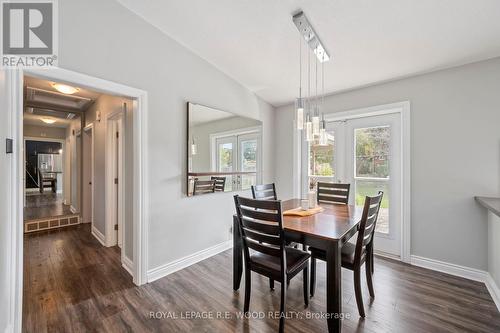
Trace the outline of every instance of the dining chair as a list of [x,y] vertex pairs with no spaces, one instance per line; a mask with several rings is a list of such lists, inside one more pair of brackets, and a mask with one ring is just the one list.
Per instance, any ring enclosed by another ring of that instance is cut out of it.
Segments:
[[[364,208],[359,226],[356,245],[346,241],[341,250],[341,263],[342,267],[353,271],[355,294],[359,315],[364,318],[365,316],[361,288],[361,267],[366,261],[365,272],[370,296],[373,298],[375,297],[373,288],[371,268],[373,264],[373,241],[377,218],[382,200],[383,192],[379,191],[377,196],[365,198]],[[314,296],[315,289],[316,267],[316,259],[318,259],[326,261],[326,254],[324,250],[319,249],[312,247],[308,247],[311,254],[311,285],[310,287],[311,297]]]
[[274,183],[270,183],[272,184],[253,185],[251,186],[252,194],[252,195],[254,199],[265,200],[277,200],[276,188]]
[[193,192],[193,196],[196,195],[206,194],[215,192],[215,180],[201,180],[195,179],[194,182]]
[[310,256],[308,252],[285,246],[281,200],[259,200],[241,197],[235,194],[234,199],[239,223],[239,227],[242,238],[245,266],[245,289],[244,310],[246,314],[249,310],[251,287],[251,271],[260,274],[281,283],[281,298],[279,332],[284,332],[286,294],[286,285],[294,276],[303,271],[303,284],[304,302],[307,308],[309,303],[308,282],[308,265]]
[[215,187],[214,191],[217,192],[224,192],[225,188],[226,177],[211,176],[211,180],[215,180]]
[[348,204],[349,200],[350,184],[335,183],[321,182],[317,182],[317,200],[319,204],[320,202],[327,203],[337,203]]
[[[272,184],[252,185],[251,187],[253,199],[262,200],[277,200],[277,196],[275,184],[271,183]],[[297,248],[298,244],[294,242],[286,241],[285,245]],[[270,278],[270,289],[274,291],[274,280]]]

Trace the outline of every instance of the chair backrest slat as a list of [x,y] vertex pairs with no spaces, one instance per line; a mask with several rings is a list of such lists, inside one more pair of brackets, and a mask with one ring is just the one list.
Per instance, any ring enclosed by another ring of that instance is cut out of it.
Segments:
[[194,182],[193,195],[197,195],[210,193],[214,193],[215,189],[215,180],[201,180],[195,179]]
[[361,260],[362,254],[366,251],[366,247],[372,243],[375,231],[378,215],[382,201],[383,196],[383,192],[379,191],[377,196],[371,197],[366,196],[363,212],[358,231],[358,236],[356,244],[355,257],[355,262]]
[[252,195],[254,199],[263,200],[277,200],[276,188],[274,183],[270,184],[256,185],[251,186],[252,191]]
[[243,227],[258,232],[271,235],[278,235],[280,231],[279,227],[274,223],[263,223],[249,218],[243,215],[240,219],[243,226]]
[[240,208],[244,217],[249,218],[260,220],[264,221],[277,222],[277,217],[276,213],[270,212],[268,212],[264,210],[252,210],[248,208],[241,206]]
[[317,182],[317,201],[319,202],[348,204],[350,188],[350,184],[333,183],[321,182]]
[[246,198],[235,195],[234,197],[241,235],[242,236],[245,259],[248,264],[252,266],[252,261],[249,250],[250,249],[270,256],[279,257],[283,268],[285,265],[285,249],[283,225],[282,208],[281,200],[262,200]]
[[215,187],[214,191],[217,192],[224,192],[225,187],[226,177],[221,177],[211,176],[211,180],[215,180]]
[[279,237],[277,236],[271,236],[270,234],[266,234],[258,232],[255,231],[247,228],[244,228],[245,232],[247,238],[272,245],[279,246],[281,241]]
[[280,247],[273,246],[267,245],[263,243],[259,243],[247,238],[246,241],[248,249],[249,248],[250,248],[255,251],[269,255],[275,257],[280,257],[281,253],[280,251]]

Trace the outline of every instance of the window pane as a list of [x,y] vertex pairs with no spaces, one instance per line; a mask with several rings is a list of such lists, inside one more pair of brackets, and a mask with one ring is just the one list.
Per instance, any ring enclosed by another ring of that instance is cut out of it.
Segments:
[[309,168],[309,176],[329,176],[333,177],[335,173],[333,168],[334,162],[334,147],[333,136],[330,138],[327,145],[310,145]]
[[[233,143],[223,143],[219,145],[218,153],[219,167],[219,172],[233,172]],[[225,191],[232,191],[232,176],[227,176],[225,184]]]
[[390,141],[390,126],[382,126],[378,127],[355,129],[355,136],[356,158],[355,163],[356,177],[389,178],[389,163]]
[[355,202],[356,206],[364,207],[364,201],[366,196],[374,196],[378,194],[378,191],[383,191],[384,193],[377,221],[376,228],[376,232],[383,233],[389,233],[389,190],[388,181],[374,181],[356,180],[355,183]]
[[[255,139],[249,140],[241,141],[240,151],[241,155],[240,157],[241,163],[241,172],[257,172],[257,140]],[[249,189],[251,186],[256,184],[256,174],[249,175],[241,175],[241,189]]]

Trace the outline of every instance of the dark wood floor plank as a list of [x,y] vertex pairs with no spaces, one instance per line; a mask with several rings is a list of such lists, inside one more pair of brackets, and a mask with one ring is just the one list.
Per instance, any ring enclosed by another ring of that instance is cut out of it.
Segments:
[[[273,318],[255,319],[241,319],[236,316],[243,308],[243,289],[233,292],[232,287],[232,263],[230,250],[139,288],[134,285],[130,276],[121,266],[119,248],[103,248],[91,235],[89,225],[79,225],[62,229],[25,235],[23,315],[23,332],[250,332],[277,332],[278,320]],[[374,277],[375,299],[370,300],[363,273],[362,280],[366,316],[364,320],[358,317],[354,291],[352,271],[342,270],[343,311],[351,316],[343,321],[343,332],[500,332],[500,315],[484,284],[404,264],[388,259],[376,258],[376,269]],[[317,268],[317,291],[308,308],[304,310],[301,275],[292,281],[287,291],[287,310],[297,317],[286,320],[286,332],[327,332],[326,320],[314,318],[326,310],[325,279],[325,263],[319,262]],[[280,301],[279,286],[270,292],[267,278],[253,274],[250,310],[256,313],[262,312],[266,314],[278,310]],[[161,312],[179,317],[192,311],[204,311],[208,313],[229,312],[230,319],[158,319],[150,317],[150,312]]]

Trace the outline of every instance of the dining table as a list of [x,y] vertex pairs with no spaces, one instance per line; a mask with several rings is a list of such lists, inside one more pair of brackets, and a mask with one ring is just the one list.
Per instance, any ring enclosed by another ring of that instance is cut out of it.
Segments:
[[[286,240],[325,250],[326,254],[326,313],[321,317],[327,319],[328,332],[341,332],[343,315],[342,311],[341,272],[341,248],[357,232],[362,213],[362,207],[343,204],[320,203],[321,211],[315,214],[307,216],[283,216],[283,226]],[[233,215],[233,287],[235,291],[239,289],[243,270],[243,247],[238,217]],[[282,200],[282,211],[299,208],[301,204],[301,199]]]

